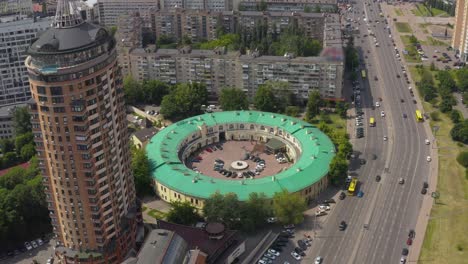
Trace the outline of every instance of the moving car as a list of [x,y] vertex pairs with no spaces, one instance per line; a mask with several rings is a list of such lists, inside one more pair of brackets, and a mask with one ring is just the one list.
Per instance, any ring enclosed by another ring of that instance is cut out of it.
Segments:
[[379,176],[378,174],[376,177],[376,182],[380,182],[381,178],[380,174]]
[[385,112],[383,111],[381,111],[381,117],[385,117]]
[[410,251],[406,248],[403,248],[402,253],[403,256],[407,256],[409,252]]
[[426,157],[427,162],[430,162],[431,161],[431,157],[429,156]]
[[315,258],[315,260],[314,264],[321,264],[323,259],[323,258],[319,256]]
[[425,144],[428,145],[430,144],[430,141],[427,139],[425,139]]
[[341,221],[339,226],[339,230],[342,231],[344,231],[346,229],[347,225],[345,221]]
[[404,184],[404,179],[403,178],[399,178],[398,184],[399,183],[400,184]]
[[386,137],[385,135],[383,138],[384,141],[387,141],[388,139],[387,135]]

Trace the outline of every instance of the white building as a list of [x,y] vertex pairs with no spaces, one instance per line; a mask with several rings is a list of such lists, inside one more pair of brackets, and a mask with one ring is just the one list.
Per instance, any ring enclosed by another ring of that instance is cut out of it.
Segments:
[[13,104],[26,101],[30,99],[31,95],[29,86],[28,75],[24,62],[27,56],[26,52],[32,41],[37,36],[38,32],[46,30],[50,27],[51,20],[47,18],[35,20],[31,18],[19,18],[19,16],[10,16],[6,17],[0,17],[0,105]]

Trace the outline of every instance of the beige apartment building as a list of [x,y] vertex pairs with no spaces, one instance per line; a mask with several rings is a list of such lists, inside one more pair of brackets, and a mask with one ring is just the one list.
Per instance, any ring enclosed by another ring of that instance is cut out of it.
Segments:
[[269,33],[278,33],[295,24],[303,29],[306,36],[316,39],[322,42],[324,39],[324,33],[326,21],[332,19],[339,20],[338,14],[329,14],[325,15],[320,13],[288,12],[262,12],[254,11],[232,12],[217,12],[206,10],[175,9],[170,11],[164,10],[160,10],[153,12],[151,16],[154,33],[157,38],[163,35],[174,37],[177,41],[181,40],[184,36],[188,36],[192,41],[211,40],[216,38],[216,29],[218,25],[222,25],[226,33],[238,33],[241,27],[246,30],[251,30],[260,25],[266,25]]
[[452,46],[454,49],[459,51],[461,60],[467,61],[468,55],[468,33],[467,35],[468,27],[468,0],[459,0],[456,2],[455,19],[455,24],[454,31],[452,39]]
[[56,260],[60,263],[121,263],[129,251],[135,247],[135,237],[137,221],[137,213],[135,189],[130,164],[130,151],[125,112],[122,75],[117,62],[116,41],[104,28],[83,21],[73,0],[59,0],[57,4],[57,12],[51,28],[46,31],[30,46],[25,64],[28,70],[31,91],[33,100],[30,105],[33,131],[41,173],[43,177],[44,189],[53,229],[60,243],[55,249]]
[[192,50],[185,48],[180,50],[174,49],[160,49],[155,51],[150,49],[135,49],[130,55],[131,72],[133,77],[138,80],[157,79],[172,84],[183,82],[198,82],[205,83],[210,94],[210,99],[214,101],[218,98],[220,91],[223,87],[235,87],[243,89],[251,99],[255,94],[258,86],[269,80],[274,81],[284,81],[289,83],[291,91],[295,94],[296,98],[306,100],[311,90],[318,90],[324,98],[335,100],[343,99],[342,93],[344,62],[342,48],[328,48],[324,50],[323,56],[311,57],[275,56],[241,55],[237,52],[227,52],[223,49],[211,50]]
[[143,19],[138,12],[134,12],[129,14],[121,15],[118,19],[117,27],[118,29],[115,36],[117,41],[117,47],[118,61],[120,66],[122,70],[122,75],[126,76],[130,74],[130,52],[136,47],[142,47],[143,23]]

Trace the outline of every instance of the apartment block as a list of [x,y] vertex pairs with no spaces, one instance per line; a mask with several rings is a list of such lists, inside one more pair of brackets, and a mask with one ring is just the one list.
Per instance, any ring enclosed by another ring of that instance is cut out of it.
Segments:
[[160,9],[165,10],[170,10],[178,8],[197,10],[204,10],[219,11],[232,10],[232,5],[233,0],[160,0]]
[[118,61],[120,66],[122,70],[122,75],[126,76],[130,74],[130,52],[135,48],[142,47],[143,21],[138,12],[134,12],[134,13],[122,15],[118,18],[116,37],[117,43],[117,47]]
[[467,35],[468,29],[468,0],[458,0],[456,5],[455,16],[455,22],[454,31],[452,39],[452,46],[454,49],[459,51],[460,55],[460,59],[464,61],[468,61],[468,33]]
[[259,5],[266,5],[266,11],[276,11],[301,12],[308,8],[312,12],[320,11],[316,13],[325,12],[334,12],[337,8],[338,0],[273,0],[240,0],[237,4],[233,6],[234,10],[253,11],[257,10]]
[[185,36],[189,36],[193,41],[208,40],[216,39],[216,29],[218,25],[222,25],[225,31],[231,33],[237,33],[241,28],[251,30],[260,25],[267,25],[269,33],[279,33],[293,24],[297,25],[303,29],[306,36],[316,39],[323,42],[325,26],[326,22],[332,18],[339,22],[339,16],[336,14],[330,14],[295,12],[260,12],[256,11],[228,12],[199,11],[184,9],[176,9],[171,11],[155,11],[152,15],[152,19],[156,38],[164,35],[173,37],[177,40],[181,40]]
[[138,12],[145,22],[144,27],[151,28],[150,21],[150,17],[149,12],[152,10],[157,10],[159,9],[157,0],[98,0],[95,7],[97,11],[99,23],[103,26],[108,27],[117,26],[118,22],[118,16],[125,15],[131,13]]
[[50,27],[51,19],[47,18],[34,19],[17,15],[13,16],[8,16],[0,17],[0,101],[0,105],[5,105],[19,103],[27,101],[31,98],[27,69],[24,63],[27,56],[27,49],[31,44],[33,39],[37,37],[38,33],[44,31]]
[[179,50],[175,49],[160,49],[153,51],[146,49],[137,49],[130,53],[132,72],[132,76],[139,81],[150,79],[156,79],[171,84],[175,84],[181,82],[201,82],[206,84],[210,98],[217,98],[222,87],[240,87],[242,84],[238,76],[240,76],[240,65],[238,60],[239,52],[227,52],[223,49],[211,50],[192,50],[188,47]]
[[32,14],[32,0],[4,0],[0,1],[0,15],[8,15],[15,14],[28,15]]
[[130,55],[132,76],[138,80],[157,79],[172,84],[183,82],[201,82],[206,84],[212,100],[216,100],[222,88],[226,86],[241,88],[252,98],[255,94],[258,86],[269,80],[274,81],[284,81],[289,83],[291,91],[295,94],[296,98],[306,100],[311,90],[318,90],[325,99],[342,99],[342,93],[344,61],[342,48],[331,47],[324,50],[321,56],[313,57],[275,56],[258,56],[257,54],[241,55],[237,52],[227,52],[222,49],[215,50],[163,49],[152,51],[148,49],[135,49]]
[[12,105],[4,105],[0,106],[0,139],[8,139],[14,137],[14,126],[13,115],[16,108],[21,107],[27,107],[27,104],[16,104]]

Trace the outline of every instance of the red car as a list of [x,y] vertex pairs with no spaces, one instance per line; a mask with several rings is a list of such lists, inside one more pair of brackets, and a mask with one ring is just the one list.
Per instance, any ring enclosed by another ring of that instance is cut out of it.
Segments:
[[406,243],[408,246],[412,245],[412,241],[413,243],[412,238],[408,238]]
[[214,151],[210,148],[206,148],[206,152],[207,151],[211,153]]

